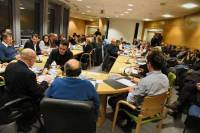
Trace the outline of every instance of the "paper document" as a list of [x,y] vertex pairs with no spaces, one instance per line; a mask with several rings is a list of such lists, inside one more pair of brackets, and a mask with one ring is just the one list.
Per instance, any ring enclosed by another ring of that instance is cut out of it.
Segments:
[[122,79],[115,80],[118,82],[127,86],[134,87],[132,86],[136,86],[137,85],[129,80],[125,79],[122,78]]
[[92,80],[90,80],[90,81],[95,88],[96,88],[96,81]]
[[145,65],[147,63],[145,62],[137,62],[137,64],[141,65]]
[[99,84],[103,83],[103,80],[96,80],[96,83],[100,83]]

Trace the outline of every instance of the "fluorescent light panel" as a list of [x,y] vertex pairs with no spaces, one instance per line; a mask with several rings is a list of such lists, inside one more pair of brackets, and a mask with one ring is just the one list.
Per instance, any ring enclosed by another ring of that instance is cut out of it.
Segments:
[[148,18],[146,18],[142,20],[146,21],[150,21],[152,20]]
[[194,3],[186,3],[182,5],[183,8],[190,9],[198,7],[200,5],[198,5]]
[[163,14],[162,17],[168,18],[175,17],[173,15],[169,14]]
[[20,10],[24,10],[25,8],[24,7],[20,7]]
[[133,4],[128,4],[129,7],[133,7]]

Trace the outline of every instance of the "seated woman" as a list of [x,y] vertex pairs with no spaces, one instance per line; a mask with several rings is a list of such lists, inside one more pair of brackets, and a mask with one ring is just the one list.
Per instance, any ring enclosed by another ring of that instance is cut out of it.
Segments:
[[48,35],[47,34],[43,36],[41,41],[39,42],[39,46],[43,54],[48,55],[49,51],[50,53],[49,39]]
[[90,53],[92,50],[91,40],[88,38],[87,37],[85,44],[83,46],[83,52],[86,53]]
[[83,48],[83,54],[80,60],[81,61],[81,65],[84,71],[85,70],[86,70],[89,64],[89,55],[88,54],[92,51],[92,47],[91,40],[90,38],[87,38],[85,42],[85,43],[82,44]]

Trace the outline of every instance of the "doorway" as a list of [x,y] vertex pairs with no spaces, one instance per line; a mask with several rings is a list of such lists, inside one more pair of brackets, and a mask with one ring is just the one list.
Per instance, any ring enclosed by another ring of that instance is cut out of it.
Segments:
[[163,35],[163,29],[145,29],[144,36],[143,40],[147,42],[151,42],[152,37],[156,34],[154,33],[161,33],[159,34]]

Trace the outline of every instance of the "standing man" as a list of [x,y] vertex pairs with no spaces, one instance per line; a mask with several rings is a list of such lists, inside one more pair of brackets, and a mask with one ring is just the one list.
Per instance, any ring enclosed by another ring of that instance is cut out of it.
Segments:
[[33,34],[30,40],[29,40],[25,43],[24,48],[29,48],[35,51],[37,55],[41,55],[41,50],[39,46],[39,39],[37,34]]
[[94,33],[97,38],[98,35],[101,36],[101,31],[100,33],[99,27],[95,33]]

